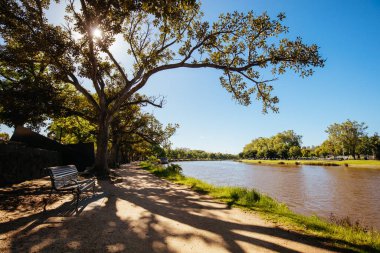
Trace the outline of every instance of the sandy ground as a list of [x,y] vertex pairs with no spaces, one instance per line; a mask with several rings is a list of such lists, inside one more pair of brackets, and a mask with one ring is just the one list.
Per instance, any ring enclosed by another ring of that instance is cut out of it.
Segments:
[[80,203],[80,213],[75,212],[71,195],[54,195],[47,207],[47,211],[43,213],[43,203],[42,199],[46,197],[50,186],[48,179],[34,180],[9,188],[0,188],[0,252],[182,252],[200,252],[204,253],[217,252],[342,252],[342,250],[334,247],[331,242],[321,241],[316,238],[285,229],[263,220],[253,214],[234,208],[230,209],[224,204],[218,202],[207,196],[196,193],[186,188],[158,178],[138,168],[125,167],[116,172],[121,176],[116,182],[98,181],[98,193],[94,196],[84,196]]

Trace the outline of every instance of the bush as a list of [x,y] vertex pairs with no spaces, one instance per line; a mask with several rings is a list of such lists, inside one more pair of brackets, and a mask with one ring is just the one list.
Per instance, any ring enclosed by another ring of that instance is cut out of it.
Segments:
[[[141,167],[148,170],[157,176],[162,177],[170,178],[183,177],[182,173],[182,169],[180,165],[176,164],[171,164],[165,167],[160,164],[158,164],[154,163],[149,160],[145,162],[141,162],[140,165]],[[154,161],[154,159],[151,160]]]
[[160,160],[155,156],[153,155],[147,158],[149,159],[147,161],[152,164],[156,164],[160,163]]
[[171,164],[169,165],[165,168],[168,172],[178,174],[182,174],[182,169],[180,165],[176,164]]

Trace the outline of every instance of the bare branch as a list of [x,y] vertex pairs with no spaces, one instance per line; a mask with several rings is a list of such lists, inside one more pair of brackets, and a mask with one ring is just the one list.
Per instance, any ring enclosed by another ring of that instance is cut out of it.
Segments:
[[94,107],[97,111],[100,111],[100,107],[98,103],[95,100],[91,94],[81,85],[80,84],[77,78],[74,74],[70,73],[67,75],[73,80],[68,79],[67,81],[74,85],[78,91],[82,93],[86,98]]
[[163,106],[164,101],[163,99],[158,102],[160,103],[156,103],[155,100],[145,99],[140,99],[142,100],[137,100],[126,103],[126,105],[138,105],[136,104],[143,106],[147,106],[145,105],[149,104],[155,107],[162,108]]
[[123,69],[114,57],[112,53],[107,49],[109,48],[104,48],[106,47],[102,48],[105,53],[109,56],[113,63],[117,68],[123,78],[126,83],[129,83],[129,81],[125,72]]

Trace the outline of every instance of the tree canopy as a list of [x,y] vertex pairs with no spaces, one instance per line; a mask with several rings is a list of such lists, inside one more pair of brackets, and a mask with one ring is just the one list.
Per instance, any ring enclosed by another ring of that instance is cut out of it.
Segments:
[[298,135],[292,130],[287,130],[268,138],[262,137],[253,140],[248,144],[244,147],[243,151],[240,156],[247,158],[265,158],[270,159],[279,158],[286,159],[290,157],[299,157],[301,152],[300,148],[302,143],[302,136]]
[[361,138],[365,136],[366,134],[365,130],[368,128],[364,122],[360,123],[355,121],[348,120],[342,123],[335,123],[329,126],[326,131],[329,135],[329,141],[336,147],[342,146],[340,147],[343,151],[344,154],[345,150],[348,154],[352,155],[355,160],[358,149],[361,139]]
[[[0,12],[0,35],[2,39],[0,51],[12,50],[28,57],[19,57],[21,65],[24,58],[36,64],[46,64],[50,76],[57,82],[70,84],[82,94],[92,108],[98,130],[97,141],[96,168],[99,174],[107,174],[107,144],[109,137],[111,122],[121,107],[126,103],[132,103],[131,98],[157,73],[178,68],[213,68],[221,71],[220,83],[240,104],[250,105],[252,96],[263,103],[263,113],[270,109],[277,112],[278,97],[272,95],[273,86],[270,84],[289,69],[303,77],[311,75],[314,67],[323,67],[324,63],[315,44],[307,45],[299,38],[292,40],[285,37],[289,29],[282,24],[285,16],[282,12],[275,18],[271,18],[265,13],[257,15],[252,11],[245,13],[236,12],[221,14],[218,20],[212,23],[203,20],[199,1],[123,1],[107,0],[99,2],[86,0],[66,2],[66,17],[59,25],[51,24],[45,15],[51,1],[29,0],[22,1],[10,0],[2,0]],[[124,52],[115,54],[111,47],[116,43],[122,43],[129,49]],[[273,76],[266,77],[262,70],[270,68]],[[92,84],[93,94],[84,84]],[[128,59],[128,64],[122,63],[121,59]]]
[[31,128],[37,129],[44,124],[44,121],[51,117],[64,113],[63,105],[66,99],[63,95],[65,86],[54,82],[50,76],[45,63],[37,63],[32,60],[25,62],[25,58],[19,59],[24,55],[19,52],[14,52],[13,49],[1,47],[0,52],[0,123],[4,124],[10,127],[27,124]]
[[238,157],[235,155],[231,154],[208,152],[201,150],[193,150],[186,148],[178,148],[174,149],[170,149],[166,150],[167,157],[171,160],[230,160],[235,159]]
[[367,126],[364,122],[360,123],[356,121],[348,120],[342,123],[336,123],[329,125],[326,131],[330,136],[318,146],[306,147],[301,147],[302,141],[302,137],[291,130],[285,131],[268,138],[262,137],[256,138],[244,147],[243,151],[239,155],[240,158],[258,159],[262,158],[267,159],[286,159],[291,158],[296,159],[301,157],[306,159],[313,158],[324,158],[331,157],[339,159],[348,159],[351,154],[354,159],[363,155],[365,160],[371,156],[375,159],[380,159],[380,136],[376,133],[372,136],[368,136],[366,132]]

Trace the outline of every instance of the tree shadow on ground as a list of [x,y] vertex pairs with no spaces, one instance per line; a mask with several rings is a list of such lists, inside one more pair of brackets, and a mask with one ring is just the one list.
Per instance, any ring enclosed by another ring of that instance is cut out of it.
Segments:
[[[80,204],[82,211],[86,206],[86,210],[78,215],[72,212],[72,202],[67,202],[54,210],[29,216],[0,225],[0,233],[7,233],[9,245],[4,248],[12,252],[90,252],[195,252],[206,248],[208,252],[247,252],[247,249],[262,249],[288,253],[302,252],[292,249],[288,242],[294,242],[307,248],[313,247],[322,251],[350,252],[352,251],[334,246],[337,242],[290,231],[277,227],[253,225],[236,219],[232,216],[226,219],[231,211],[225,204],[218,203],[207,196],[201,196],[183,187],[169,183],[141,170],[120,169],[120,173],[124,179],[123,183],[112,184],[107,181],[100,181],[99,186],[104,193],[82,200]],[[191,249],[192,245],[199,245],[198,249]],[[365,248],[356,248],[360,250],[370,250]]]

